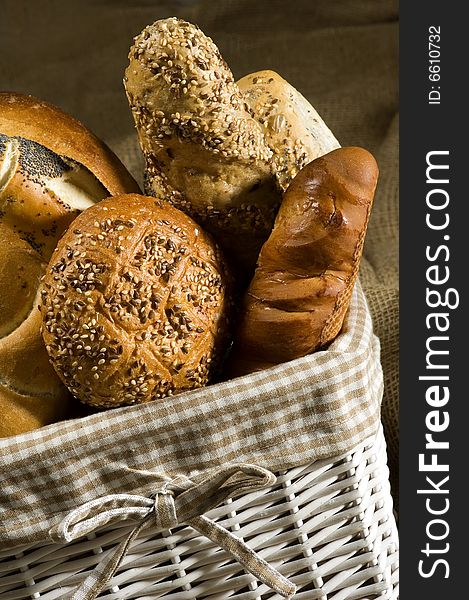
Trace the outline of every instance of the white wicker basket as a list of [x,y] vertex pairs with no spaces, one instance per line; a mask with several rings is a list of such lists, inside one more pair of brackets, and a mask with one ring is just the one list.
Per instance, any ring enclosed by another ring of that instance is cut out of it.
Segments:
[[[398,599],[398,541],[389,487],[384,436],[381,428],[378,433],[339,459],[319,461],[278,474],[275,486],[227,502],[206,514],[249,543],[250,547],[298,586],[295,600],[351,600],[379,598]],[[264,585],[258,585],[256,579],[207,539],[188,527],[181,526],[172,531],[153,533],[147,528],[134,543],[122,564],[100,597],[110,600],[167,598],[172,600],[221,599],[254,600],[281,598]],[[44,600],[66,599],[102,558],[102,553],[113,549],[134,527],[127,522],[113,525],[70,544],[31,545],[0,552],[0,599],[5,600],[40,598]]]

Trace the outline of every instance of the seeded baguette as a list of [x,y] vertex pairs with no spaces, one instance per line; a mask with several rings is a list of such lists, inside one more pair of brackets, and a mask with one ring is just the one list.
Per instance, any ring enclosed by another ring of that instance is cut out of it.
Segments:
[[341,329],[358,272],[365,235],[378,175],[378,167],[372,155],[362,148],[348,147],[335,150],[305,166],[292,181],[285,194],[271,234],[261,250],[254,277],[245,296],[239,325],[237,329],[232,353],[227,362],[227,376],[237,376],[264,369],[309,354],[330,343]]
[[146,402],[205,385],[214,374],[224,353],[227,339],[230,304],[230,279],[220,252],[210,237],[190,218],[166,202],[153,198],[130,194],[107,199],[84,211],[62,237],[46,270],[41,297],[44,342],[55,370],[72,394],[86,404],[103,408]]
[[145,160],[145,193],[171,199],[171,203],[191,216],[211,232],[238,266],[254,265],[260,247],[270,231],[280,199],[272,171],[272,151],[265,142],[261,125],[253,116],[235,82],[232,74],[213,41],[196,26],[175,18],[158,21],[147,27],[136,37],[129,55],[129,65],[125,72],[124,85],[137,128],[140,144]]
[[235,266],[239,281],[250,280],[260,248],[270,233],[281,199],[281,194],[301,167],[311,160],[339,146],[338,142],[305,98],[277,74],[271,71],[263,71],[247,76],[236,83],[231,72],[211,39],[203,34],[197,26],[175,18],[158,21],[147,27],[135,39],[129,55],[129,65],[125,73],[124,83],[145,159],[145,189],[147,193],[169,198],[172,203],[201,223],[213,234]]

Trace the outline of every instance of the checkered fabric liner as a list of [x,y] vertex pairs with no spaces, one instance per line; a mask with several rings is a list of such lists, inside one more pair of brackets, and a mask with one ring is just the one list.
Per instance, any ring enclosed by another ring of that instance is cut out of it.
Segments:
[[98,498],[113,494],[137,494],[150,498],[162,477],[188,477],[197,485],[209,471],[229,464],[250,463],[275,472],[344,453],[375,433],[379,427],[381,398],[383,389],[379,342],[372,332],[372,323],[361,287],[357,282],[342,333],[327,349],[265,371],[139,406],[127,407],[59,423],[31,432],[0,441],[0,546],[5,549],[23,544],[52,541],[51,534],[73,510]]

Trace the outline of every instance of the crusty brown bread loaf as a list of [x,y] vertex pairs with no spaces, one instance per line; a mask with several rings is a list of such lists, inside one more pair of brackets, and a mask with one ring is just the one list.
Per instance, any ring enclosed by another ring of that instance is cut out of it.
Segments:
[[66,416],[70,396],[50,365],[40,331],[41,320],[36,297],[40,278],[61,234],[81,210],[112,194],[136,191],[139,187],[114,154],[79,122],[56,107],[30,96],[5,92],[0,94],[0,414],[0,436],[12,435],[56,421]]
[[38,287],[45,265],[38,253],[8,227],[0,222],[0,416],[0,437],[5,437],[42,426],[65,417],[69,408],[69,395],[55,374],[49,362],[46,350],[40,334],[41,316],[37,308],[38,300]]
[[11,137],[17,136],[34,141],[60,156],[68,158],[86,167],[101,183],[111,195],[117,195],[131,189],[138,191],[138,185],[118,158],[103,141],[98,138],[79,121],[59,108],[35,97],[14,92],[0,92],[0,132]]
[[212,239],[191,219],[168,203],[154,198],[136,195],[124,195],[105,200],[81,213],[61,239],[46,270],[42,292],[43,335],[53,366],[69,390],[84,403],[105,408],[149,401],[207,384],[217,368],[226,348],[230,302],[230,280],[220,253]]
[[283,79],[273,72],[265,71],[245,78],[237,85],[230,70],[213,41],[196,26],[176,18],[157,21],[147,27],[135,39],[129,55],[129,65],[125,73],[124,84],[137,129],[146,164],[145,187],[147,193],[169,198],[173,204],[194,218],[213,234],[237,269],[238,279],[251,277],[260,248],[270,232],[281,200],[281,192],[299,169],[310,160],[338,146],[338,142],[308,102]]
[[271,234],[261,249],[255,274],[246,294],[232,353],[227,362],[229,376],[243,375],[306,355],[328,344],[340,331],[357,275],[369,216],[378,176],[378,167],[372,155],[364,149],[352,147],[335,150],[305,166],[293,180],[285,194]]

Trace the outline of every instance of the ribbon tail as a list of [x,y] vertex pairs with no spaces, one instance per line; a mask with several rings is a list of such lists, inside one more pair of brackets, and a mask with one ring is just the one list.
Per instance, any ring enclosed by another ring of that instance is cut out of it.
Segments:
[[135,528],[131,532],[126,539],[119,544],[116,549],[110,552],[95,568],[85,579],[76,590],[70,600],[95,600],[98,595],[104,588],[108,582],[112,577],[126,555],[130,545],[148,523],[148,516]]
[[281,574],[247,545],[246,543],[223,527],[204,516],[192,517],[188,522],[191,526],[211,540],[239,562],[242,566],[260,581],[265,584],[285,598],[290,598],[296,593],[296,586]]

